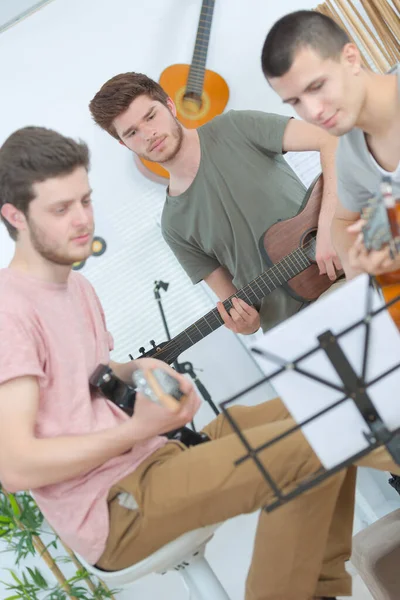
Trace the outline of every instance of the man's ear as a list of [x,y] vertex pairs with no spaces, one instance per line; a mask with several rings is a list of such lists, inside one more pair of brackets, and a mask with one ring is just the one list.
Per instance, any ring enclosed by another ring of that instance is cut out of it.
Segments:
[[352,70],[356,75],[360,72],[362,68],[362,64],[360,52],[356,45],[353,43],[348,43],[343,47],[342,54],[342,58],[346,64],[350,66]]
[[177,115],[177,111],[176,106],[174,102],[171,97],[168,97],[167,100],[167,105],[174,117],[178,116]]
[[20,230],[26,230],[26,218],[24,214],[18,209],[13,205],[9,203],[5,203],[1,208],[1,213],[2,217],[10,223],[15,229]]

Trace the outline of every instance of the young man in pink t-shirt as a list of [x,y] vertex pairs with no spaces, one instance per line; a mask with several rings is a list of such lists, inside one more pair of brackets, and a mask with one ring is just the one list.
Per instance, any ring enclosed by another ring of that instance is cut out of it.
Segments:
[[[88,180],[89,154],[87,146],[47,129],[28,127],[12,134],[0,149],[0,179],[1,217],[16,245],[15,254],[8,268],[0,270],[0,479],[8,490],[32,489],[40,508],[64,540],[94,563],[103,551],[108,533],[106,497],[110,487],[135,469],[142,461],[167,442],[167,438],[157,434],[182,426],[192,419],[199,405],[199,400],[189,382],[164,363],[147,359],[120,364],[110,361],[109,352],[112,348],[112,336],[107,332],[103,311],[93,288],[83,276],[71,270],[73,263],[87,258],[91,253],[94,225],[91,191]],[[130,418],[112,403],[89,389],[89,378],[99,363],[110,364],[117,375],[130,382],[133,369],[155,363],[179,379],[181,388],[189,392],[188,402],[175,415],[146,400],[138,394],[134,420]]]
[[[0,480],[8,491],[31,490],[42,512],[64,540],[91,563],[108,570],[117,570],[138,562],[186,531],[254,511],[276,499],[251,459],[235,467],[235,461],[244,454],[243,444],[222,415],[203,428],[210,441],[190,447],[161,435],[191,422],[200,403],[191,383],[168,366],[151,358],[119,364],[109,360],[113,340],[107,331],[102,307],[91,285],[81,275],[71,270],[74,263],[89,257],[94,226],[88,179],[88,147],[48,129],[27,127],[12,134],[0,148],[0,189],[1,217],[15,243],[15,254],[8,268],[0,270]],[[252,562],[246,584],[246,600],[305,600],[349,593],[350,583],[344,567],[343,544],[352,525],[354,499],[348,492],[353,489],[354,469],[343,470],[272,514],[260,513]],[[109,364],[120,378],[131,383],[134,368],[161,368],[177,379],[187,400],[175,414],[138,393],[132,418],[89,386],[89,378],[100,363]],[[264,449],[258,456],[279,486],[285,489],[315,472],[322,466],[299,431]],[[295,425],[279,398],[253,407],[231,407],[234,418],[253,447],[259,447]],[[362,463],[400,474],[384,447],[366,457]]]

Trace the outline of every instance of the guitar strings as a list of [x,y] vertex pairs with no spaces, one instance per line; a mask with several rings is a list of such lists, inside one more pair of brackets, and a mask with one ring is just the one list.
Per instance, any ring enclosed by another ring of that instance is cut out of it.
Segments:
[[[183,351],[180,347],[177,338],[186,336],[192,344],[196,343],[215,330],[211,326],[209,321],[211,316],[218,321],[218,327],[223,324],[223,320],[216,308],[215,308],[206,315],[197,321],[175,337],[174,339],[169,341],[159,352],[163,354],[166,353],[165,359],[169,362],[174,359],[176,352]],[[268,276],[273,285],[273,280],[267,273],[272,273],[275,277],[280,285],[287,281],[287,277],[283,274],[283,281],[280,281],[277,275],[282,275],[280,268],[282,262],[289,258],[302,259],[306,261],[306,266],[300,262],[300,266],[307,268],[310,264],[304,255],[303,250],[306,250],[316,243],[313,238],[303,246],[298,248],[271,267],[249,283],[236,294],[225,300],[224,303],[230,302],[233,297],[240,297],[240,293],[248,287],[258,279],[262,280],[267,289],[267,293],[273,291],[274,287],[271,290],[268,285],[262,278]],[[201,336],[199,340],[193,340],[189,334],[189,330],[195,327]],[[211,330],[203,333],[197,325],[199,321],[205,322]],[[252,301],[246,296],[251,305]],[[263,290],[263,296],[267,295]],[[256,295],[257,301],[259,299]]]
[[[231,299],[236,296],[240,298],[242,295],[250,304],[254,304],[250,296],[245,293],[248,288],[254,295],[257,301],[278,287],[272,276],[272,274],[280,286],[281,284],[311,265],[306,258],[302,250],[314,244],[314,240],[307,244],[302,248],[298,248],[272,267],[252,281],[234,295],[223,302],[228,311],[232,304]],[[215,323],[213,328],[210,323],[211,317],[216,321],[217,327],[221,326],[224,322],[217,309],[214,309],[185,330],[163,348],[161,352],[167,351],[167,356],[169,361],[173,356],[177,350],[182,352],[185,348],[180,348],[179,338],[187,338],[192,345],[203,338],[211,332],[215,330]],[[286,269],[286,276],[281,268],[287,259],[297,259],[297,263],[293,260],[296,267],[296,271],[292,273]],[[258,286],[262,293],[260,298],[254,291],[251,286],[254,282]],[[201,331],[200,325],[205,323],[208,327],[206,332]],[[192,339],[191,333],[196,338],[196,329],[200,335],[199,339]],[[174,347],[174,354],[168,354],[168,349]],[[257,280],[261,281],[266,289],[262,289]],[[272,284],[272,289],[264,279],[268,278],[270,284]],[[282,276],[282,280],[278,277]]]
[[[315,244],[315,237],[310,240],[284,257],[277,263],[267,269],[236,293],[223,302],[231,302],[232,297],[238,297],[248,287],[259,301],[259,298],[251,288],[252,283],[258,286],[264,297],[275,288],[270,289],[268,285],[262,277],[268,277],[271,283],[274,285],[273,278],[268,274],[273,274],[280,285],[288,281],[287,276],[280,269],[285,260],[289,260],[296,259],[299,263],[296,267],[301,266],[303,271],[313,264],[309,260],[304,253]],[[165,344],[156,354],[166,354],[163,360],[169,363],[173,361],[178,350],[182,351],[176,339],[185,335],[192,344],[197,343],[198,340],[193,341],[189,334],[190,328],[196,328],[202,339],[215,330],[211,325],[209,321],[210,317],[216,318],[218,323],[218,327],[224,323],[222,318],[215,307],[209,312]],[[209,331],[203,333],[197,324],[200,320],[208,325]],[[260,287],[257,281],[260,279],[267,288],[267,293]],[[290,280],[295,274],[288,273]],[[253,303],[250,298],[245,294],[251,305]],[[278,280],[279,275],[283,276],[283,281]],[[302,264],[301,259],[304,261]]]

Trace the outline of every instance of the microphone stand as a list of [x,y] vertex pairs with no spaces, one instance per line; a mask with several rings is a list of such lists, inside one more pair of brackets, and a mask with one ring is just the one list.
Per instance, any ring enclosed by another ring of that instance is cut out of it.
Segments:
[[[188,361],[180,362],[176,359],[172,364],[178,373],[184,374],[185,373],[191,377],[205,401],[206,401],[217,416],[221,413],[213,401],[208,391],[195,372],[192,363]],[[155,281],[154,295],[158,305],[168,341],[172,341],[169,330],[161,300],[160,289],[167,291],[169,284],[160,280],[161,281]],[[192,426],[195,431],[193,422],[192,421]]]

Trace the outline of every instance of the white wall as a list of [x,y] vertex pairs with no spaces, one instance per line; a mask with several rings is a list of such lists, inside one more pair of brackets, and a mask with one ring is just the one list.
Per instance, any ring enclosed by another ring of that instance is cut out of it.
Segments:
[[[132,70],[144,72],[156,79],[164,68],[170,64],[190,61],[201,3],[197,0],[56,0],[0,36],[0,63],[1,99],[0,144],[15,129],[30,124],[52,127],[65,134],[85,139],[93,152],[91,176],[99,234],[106,228],[112,240],[109,250],[101,259],[90,259],[84,272],[95,285],[106,311],[109,327],[116,339],[116,359],[122,359],[152,338],[164,338],[157,307],[153,301],[152,284],[156,278],[172,282],[165,299],[166,309],[170,310],[185,297],[185,303],[195,305],[195,312],[182,323],[175,316],[170,328],[174,335],[209,308],[210,300],[202,291],[192,287],[184,274],[177,269],[160,235],[156,221],[164,196],[163,188],[145,181],[136,170],[129,152],[92,124],[87,107],[89,101],[105,80],[118,73]],[[260,52],[267,31],[274,21],[285,13],[298,8],[312,8],[316,3],[309,0],[270,2],[262,0],[217,0],[216,5],[207,66],[221,74],[230,86],[229,108],[251,108],[283,113],[288,111],[264,81],[260,67]],[[258,368],[238,339],[222,328],[186,354],[196,366],[205,370],[199,374],[216,401],[224,399],[259,377]],[[255,521],[253,516],[238,519],[224,526],[210,545],[209,556],[233,600],[242,600],[245,574],[249,561]],[[186,595],[173,575],[162,579],[151,577],[138,584],[136,595],[144,600],[157,597],[183,599]],[[0,268],[7,265],[12,253],[13,246],[2,226],[0,230]],[[146,251],[149,238],[155,243],[164,258],[153,262]],[[147,307],[138,311],[134,298],[147,293]],[[230,546],[238,550],[233,565],[223,557]],[[198,423],[208,420],[213,414],[204,405]],[[265,389],[254,393],[248,402],[257,401],[268,393]],[[131,593],[120,597],[128,599]]]

